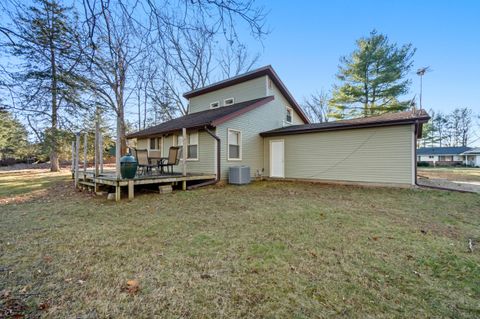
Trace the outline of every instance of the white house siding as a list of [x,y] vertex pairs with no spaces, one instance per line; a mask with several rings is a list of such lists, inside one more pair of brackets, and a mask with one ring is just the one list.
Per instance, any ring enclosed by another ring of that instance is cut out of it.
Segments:
[[285,178],[371,183],[414,184],[414,125],[402,125],[398,126],[346,130],[338,131],[310,133],[269,137],[264,139],[264,159],[265,175],[269,176],[269,146],[271,140],[284,140],[285,154]]
[[219,101],[220,107],[224,107],[224,100],[233,97],[235,103],[242,102],[259,98],[266,96],[266,75],[258,78],[247,81],[221,89],[194,97],[189,99],[189,113],[191,113],[208,110],[210,109],[210,103]]

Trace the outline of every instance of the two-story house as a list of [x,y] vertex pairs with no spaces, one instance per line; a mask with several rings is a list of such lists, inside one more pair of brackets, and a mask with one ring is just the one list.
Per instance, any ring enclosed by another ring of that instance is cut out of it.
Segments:
[[417,137],[421,135],[422,124],[430,119],[424,111],[393,113],[372,117],[324,123],[311,123],[271,66],[267,66],[184,94],[189,103],[189,114],[128,135],[128,139],[136,139],[137,149],[159,150],[166,155],[170,146],[184,146],[182,129],[187,129],[187,166],[189,172],[220,174],[222,179],[228,178],[229,166],[246,165],[250,167],[252,177],[260,177],[350,182],[413,185],[416,178],[415,146]]

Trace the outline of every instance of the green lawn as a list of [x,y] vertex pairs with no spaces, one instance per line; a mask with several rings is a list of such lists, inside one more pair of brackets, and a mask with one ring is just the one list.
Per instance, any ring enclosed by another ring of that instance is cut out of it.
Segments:
[[[480,242],[480,195],[429,190],[358,187],[279,182],[257,182],[245,187],[221,186],[163,195],[137,192],[135,200],[116,203],[73,190],[66,174],[18,175],[9,182],[3,179],[0,188],[0,314],[23,313],[26,318],[41,316],[60,318],[185,317],[189,318],[234,317],[266,318],[357,317],[409,318],[442,317],[480,318],[480,244],[474,247],[474,253],[468,252],[468,239]],[[31,181],[43,185],[44,191],[24,186]],[[128,280],[138,280],[139,289],[125,287]]]

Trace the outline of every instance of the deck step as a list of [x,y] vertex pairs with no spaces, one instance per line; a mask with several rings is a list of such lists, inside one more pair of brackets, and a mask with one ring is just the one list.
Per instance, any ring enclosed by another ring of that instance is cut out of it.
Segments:
[[78,183],[83,185],[90,186],[94,187],[95,185],[95,183],[84,181],[79,181]]

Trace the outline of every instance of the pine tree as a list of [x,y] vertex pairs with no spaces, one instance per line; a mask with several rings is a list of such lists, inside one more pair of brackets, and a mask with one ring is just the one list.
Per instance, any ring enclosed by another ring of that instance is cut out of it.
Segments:
[[331,116],[335,118],[343,118],[373,115],[404,110],[409,106],[409,101],[399,101],[400,97],[408,92],[411,81],[405,78],[413,64],[413,57],[415,50],[410,43],[399,47],[394,43],[390,43],[387,35],[379,34],[374,30],[369,37],[359,39],[356,43],[357,47],[349,57],[342,57],[337,78],[341,81],[341,85],[335,86],[330,104],[334,109]]
[[20,157],[25,154],[25,149],[28,143],[27,140],[27,132],[25,128],[22,123],[13,117],[12,114],[0,108],[0,159],[4,159],[7,157]]
[[16,29],[11,31],[13,41],[7,43],[11,53],[21,61],[20,70],[13,75],[17,86],[21,87],[22,107],[24,111],[30,114],[34,114],[37,122],[47,122],[48,128],[45,133],[46,138],[44,142],[48,145],[50,151],[51,171],[59,171],[58,149],[61,136],[58,132],[61,123],[68,123],[78,110],[80,105],[80,90],[85,79],[77,73],[82,55],[79,33],[75,30],[75,19],[70,8],[64,6],[56,0],[37,0],[34,5],[25,10],[18,10],[18,14],[12,18]]

